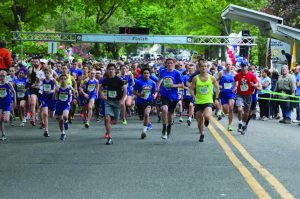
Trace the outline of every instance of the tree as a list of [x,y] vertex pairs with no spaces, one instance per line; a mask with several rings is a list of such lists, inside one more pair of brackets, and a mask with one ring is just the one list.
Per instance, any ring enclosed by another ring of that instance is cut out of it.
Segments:
[[298,0],[268,0],[268,5],[261,10],[270,14],[282,17],[287,25],[300,28],[300,1]]

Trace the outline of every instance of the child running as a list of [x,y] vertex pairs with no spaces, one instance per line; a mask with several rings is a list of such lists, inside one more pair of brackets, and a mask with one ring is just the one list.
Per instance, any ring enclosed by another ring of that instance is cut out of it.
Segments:
[[[7,74],[6,71],[1,70],[0,73],[0,127],[2,135],[1,139],[2,141],[6,140],[6,136],[4,126],[4,122],[6,123],[9,121],[10,117],[10,105],[12,101],[13,100],[13,107],[15,107],[16,103],[16,94],[14,89],[11,83],[7,82],[6,78]],[[13,99],[12,98],[13,95]]]
[[56,115],[58,116],[59,122],[59,127],[61,131],[61,133],[60,140],[64,141],[66,137],[66,131],[69,128],[68,119],[70,108],[71,99],[73,88],[67,85],[67,75],[64,74],[60,76],[60,80],[61,86],[56,87],[53,95],[53,99],[57,99],[56,110]]
[[49,132],[48,125],[48,117],[53,118],[55,109],[55,105],[56,101],[53,98],[54,89],[57,87],[57,83],[55,79],[51,78],[51,72],[49,69],[45,69],[44,71],[45,75],[45,79],[42,82],[42,94],[41,101],[42,103],[41,107],[42,121],[42,125],[45,129],[44,134],[42,134],[46,137],[50,137],[49,136],[48,130]]

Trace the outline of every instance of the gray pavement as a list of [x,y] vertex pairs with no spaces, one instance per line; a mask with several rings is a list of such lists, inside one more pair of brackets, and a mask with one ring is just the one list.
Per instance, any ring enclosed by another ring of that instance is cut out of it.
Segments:
[[[0,187],[1,199],[16,198],[123,198],[223,198],[236,199],[257,197],[241,175],[228,158],[218,143],[207,128],[204,144],[198,142],[199,137],[195,121],[190,128],[184,123],[180,124],[176,118],[171,137],[166,142],[160,138],[161,130],[161,124],[153,122],[153,127],[144,141],[139,138],[143,124],[134,117],[128,119],[128,126],[114,125],[112,134],[114,143],[112,146],[106,146],[103,138],[104,132],[103,122],[92,122],[90,129],[85,129],[80,120],[70,126],[66,141],[60,141],[57,122],[53,120],[50,125],[50,139],[42,136],[43,131],[36,127],[32,127],[27,123],[25,127],[7,127],[7,141],[0,143],[0,176]],[[279,124],[278,121],[252,121],[246,136],[241,136],[236,131],[232,133],[251,155],[273,174],[296,198],[300,198],[300,192],[297,188],[300,184],[300,164],[299,126]],[[237,151],[224,136],[219,129],[215,126],[219,133],[229,145],[238,157],[263,186],[272,198],[280,198],[278,194]],[[226,119],[220,121],[225,127]],[[153,121],[157,118],[152,116]]]

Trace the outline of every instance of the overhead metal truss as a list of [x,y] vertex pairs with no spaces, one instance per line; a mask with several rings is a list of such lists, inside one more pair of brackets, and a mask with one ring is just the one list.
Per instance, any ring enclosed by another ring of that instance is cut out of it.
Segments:
[[13,36],[12,40],[21,41],[40,41],[59,42],[76,42],[76,34],[74,33],[55,33],[37,32],[23,32],[13,31]]
[[101,34],[92,34],[70,33],[56,33],[34,32],[12,32],[13,36],[12,40],[19,41],[35,41],[58,42],[88,42],[111,43],[121,43],[150,44],[176,44],[199,45],[214,45],[225,46],[229,45],[248,46],[255,46],[257,37],[240,37],[218,36],[192,36],[170,35],[141,35]]

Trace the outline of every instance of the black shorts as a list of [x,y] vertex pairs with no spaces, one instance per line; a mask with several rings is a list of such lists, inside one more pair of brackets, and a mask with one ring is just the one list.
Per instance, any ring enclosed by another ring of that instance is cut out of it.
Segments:
[[172,101],[166,97],[165,96],[161,96],[161,98],[162,106],[167,105],[168,107],[168,112],[170,113],[174,113],[176,107],[178,102],[178,100]]
[[200,111],[202,112],[206,109],[205,108],[209,107],[212,108],[213,106],[213,104],[211,103],[207,103],[205,104],[196,104],[195,107],[194,112],[196,115],[196,112]]
[[31,95],[36,95],[37,97],[39,93],[39,89],[34,88],[30,88],[29,91],[30,96]]
[[152,109],[153,103],[154,102],[145,102],[147,103],[137,104],[137,108],[138,114],[141,118],[142,117],[144,116],[144,112],[147,107],[150,106]]
[[193,98],[184,98],[183,101],[183,105],[184,109],[188,109],[190,104],[190,103],[194,103],[194,102]]
[[26,96],[22,98],[17,98],[17,104],[19,105],[22,100],[23,100],[27,101],[28,100],[28,96]]

